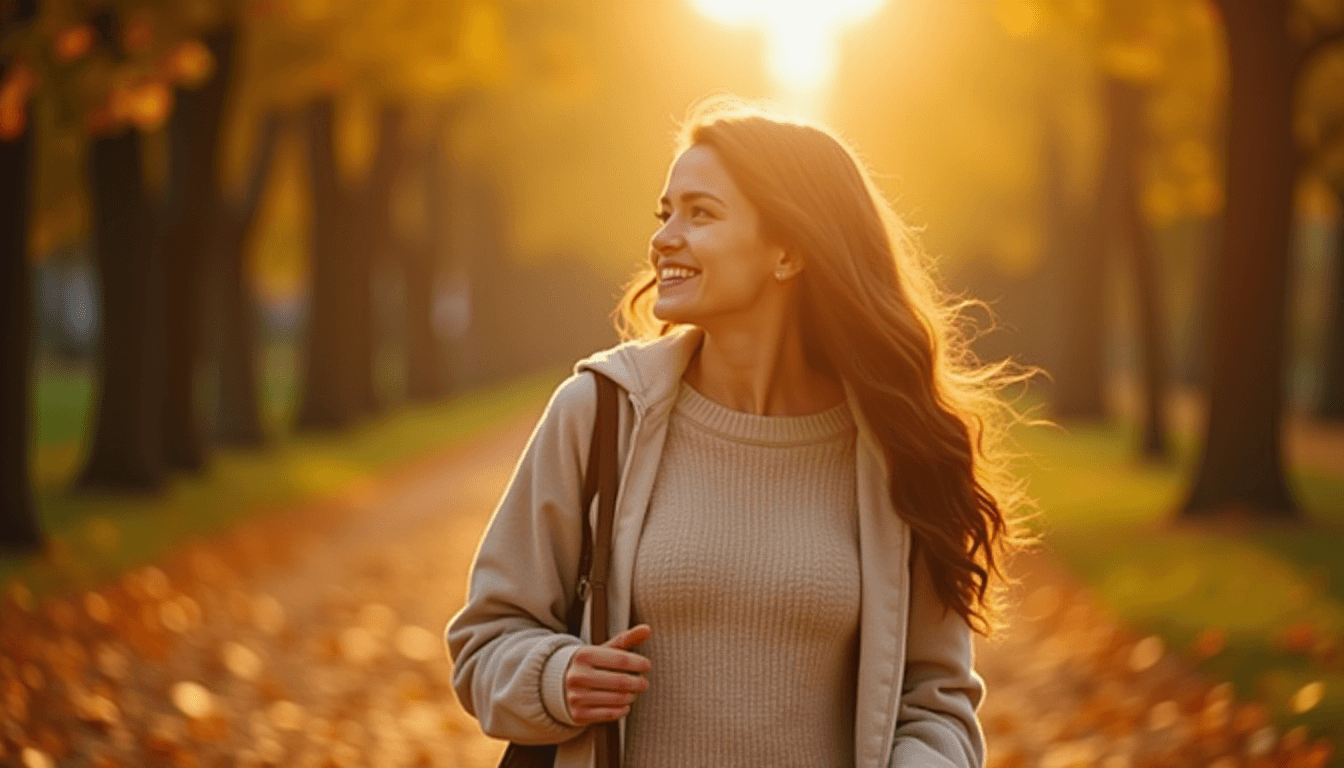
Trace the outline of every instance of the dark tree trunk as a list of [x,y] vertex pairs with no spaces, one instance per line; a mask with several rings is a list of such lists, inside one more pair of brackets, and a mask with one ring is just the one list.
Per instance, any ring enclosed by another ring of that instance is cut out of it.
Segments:
[[375,273],[386,267],[386,253],[391,232],[390,201],[397,170],[402,161],[404,109],[396,104],[383,106],[379,115],[379,136],[376,152],[366,177],[360,185],[346,194],[352,229],[347,245],[351,248],[350,258],[353,288],[350,312],[353,386],[357,408],[364,414],[377,413],[382,407],[377,389],[376,365],[377,353],[373,293]]
[[162,232],[164,253],[164,322],[163,457],[168,466],[195,472],[204,468],[208,460],[208,449],[198,396],[197,375],[202,362],[206,285],[210,273],[209,256],[218,185],[215,161],[237,30],[227,26],[206,35],[204,41],[218,62],[214,76],[198,90],[179,90],[168,128],[170,166]]
[[88,144],[91,220],[103,309],[98,397],[92,444],[78,485],[91,489],[122,490],[157,490],[165,480],[160,438],[162,362],[162,252],[152,244],[152,213],[143,184],[140,135],[129,128],[117,134],[95,138]]
[[312,187],[310,239],[311,243],[310,288],[305,364],[297,425],[300,429],[330,430],[346,428],[357,420],[360,409],[353,371],[356,362],[351,343],[351,307],[357,290],[358,271],[351,263],[354,250],[350,246],[349,210],[339,185],[333,146],[334,103],[328,98],[310,105],[305,112],[304,123],[309,173]]
[[1125,166],[1122,149],[1126,139],[1114,113],[1111,98],[1105,99],[1107,109],[1102,162],[1094,195],[1092,216],[1085,234],[1080,239],[1080,250],[1062,266],[1067,279],[1064,283],[1062,350],[1054,392],[1054,412],[1057,417],[1080,420],[1101,420],[1106,418],[1105,393],[1106,284],[1110,255],[1110,238],[1121,201]]
[[[31,369],[32,329],[31,285],[27,248],[28,225],[32,196],[33,129],[30,124],[22,135],[10,141],[0,141],[0,250],[0,374],[0,546],[0,550],[18,552],[38,550],[44,545],[32,497],[29,467],[29,385]],[[0,61],[0,81],[4,80],[8,67]],[[0,17],[0,29],[12,21]]]
[[1106,85],[1108,106],[1117,139],[1113,146],[1123,161],[1119,204],[1121,221],[1126,237],[1134,275],[1134,292],[1141,349],[1141,380],[1140,451],[1145,458],[1159,460],[1168,458],[1166,403],[1168,377],[1166,347],[1167,340],[1160,280],[1152,236],[1141,210],[1139,171],[1146,134],[1144,119],[1145,87],[1110,77]]
[[262,424],[259,393],[257,322],[255,301],[248,283],[246,268],[246,246],[270,172],[283,122],[277,112],[268,115],[260,129],[242,199],[234,203],[221,199],[217,205],[220,229],[217,264],[219,272],[217,283],[219,302],[218,390],[215,438],[220,444],[238,447],[258,447],[268,442]]
[[[1061,367],[1063,330],[1070,320],[1064,314],[1068,269],[1077,258],[1078,244],[1077,205],[1070,200],[1066,180],[1068,175],[1064,156],[1063,137],[1058,101],[1052,94],[1042,97],[1042,132],[1041,143],[1043,180],[1042,209],[1045,237],[1041,264],[1022,300],[1034,306],[1029,315],[1034,321],[1029,335],[1035,338],[1030,347],[1036,351],[1025,358],[1027,363],[1040,366],[1052,375],[1056,375]],[[1053,385],[1048,379],[1041,382],[1053,400]]]
[[1284,373],[1292,193],[1298,164],[1291,133],[1293,74],[1285,2],[1220,2],[1225,22],[1230,65],[1226,229],[1217,258],[1212,300],[1212,326],[1208,346],[1209,401],[1201,460],[1180,517],[1187,519],[1246,516],[1262,519],[1294,519],[1300,516],[1284,475],[1280,425],[1284,410]]
[[[1321,374],[1321,388],[1316,411],[1317,417],[1325,421],[1344,422],[1344,221],[1337,225],[1335,234],[1333,287],[1324,337],[1325,342]],[[1334,189],[1342,209],[1344,209],[1344,184],[1337,184]]]
[[405,331],[406,335],[407,395],[413,401],[430,402],[442,399],[447,391],[441,344],[437,341],[434,326],[434,288],[444,251],[447,230],[448,204],[441,147],[442,131],[434,131],[425,149],[422,169],[427,211],[427,230],[422,238],[406,245],[402,250],[406,303]]

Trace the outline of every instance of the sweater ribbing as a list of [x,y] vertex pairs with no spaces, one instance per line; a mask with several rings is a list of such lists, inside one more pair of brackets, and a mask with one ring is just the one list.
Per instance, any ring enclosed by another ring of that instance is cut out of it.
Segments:
[[859,587],[854,454],[855,426],[846,404],[804,416],[763,416],[732,410],[704,396],[682,382],[669,423],[668,434],[635,560],[632,623],[647,621],[654,636],[637,651],[651,658],[650,689],[641,695],[629,715],[624,765],[628,768],[709,765],[853,765]]

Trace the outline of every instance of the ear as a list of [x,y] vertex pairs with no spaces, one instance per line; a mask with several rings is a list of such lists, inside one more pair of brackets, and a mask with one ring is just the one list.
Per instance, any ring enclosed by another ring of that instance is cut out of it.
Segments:
[[786,279],[794,277],[804,269],[804,263],[802,259],[796,252],[791,249],[779,248],[776,253],[774,263],[776,272],[782,271],[787,275]]

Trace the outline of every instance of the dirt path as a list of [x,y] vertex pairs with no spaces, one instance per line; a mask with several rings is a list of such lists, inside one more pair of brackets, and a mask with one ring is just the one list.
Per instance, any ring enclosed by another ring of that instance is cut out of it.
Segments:
[[[284,766],[338,768],[357,766],[495,766],[504,745],[483,736],[453,697],[440,632],[464,597],[466,572],[479,536],[539,412],[532,410],[459,450],[418,462],[364,488],[247,526],[227,538],[192,545],[156,567],[140,569],[94,593],[34,606],[11,592],[0,625],[3,724],[1,763],[27,766]],[[1265,728],[1263,708],[1227,702],[1224,690],[1197,681],[1154,641],[1131,637],[1118,628],[1043,557],[1021,561],[1020,616],[999,640],[979,644],[979,665],[991,691],[982,710],[993,766],[1171,766],[1322,765],[1324,752],[1297,733],[1281,738]]]

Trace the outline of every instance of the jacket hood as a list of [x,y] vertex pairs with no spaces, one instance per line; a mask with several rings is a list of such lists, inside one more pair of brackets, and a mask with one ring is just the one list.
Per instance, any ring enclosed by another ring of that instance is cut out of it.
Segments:
[[598,352],[578,361],[573,368],[575,373],[592,370],[605,375],[627,391],[633,405],[642,412],[654,404],[671,402],[682,375],[703,339],[704,330],[692,325],[682,325],[675,328],[662,338],[631,340]]

